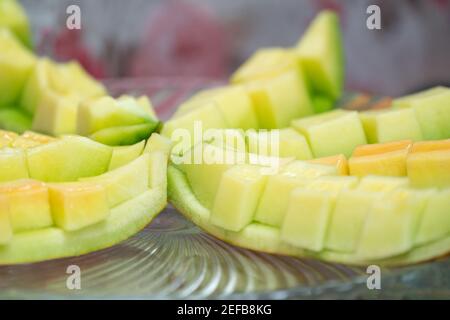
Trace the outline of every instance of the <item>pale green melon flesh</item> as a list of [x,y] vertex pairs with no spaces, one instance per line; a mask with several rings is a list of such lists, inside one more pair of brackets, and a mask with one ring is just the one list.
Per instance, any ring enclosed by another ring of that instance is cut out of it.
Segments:
[[255,223],[251,224],[239,232],[231,232],[215,226],[209,222],[210,211],[201,205],[193,193],[185,176],[181,171],[172,165],[169,165],[168,172],[168,190],[171,203],[182,213],[188,218],[207,232],[220,239],[250,249],[272,253],[290,255],[298,257],[312,257],[319,258],[326,261],[344,263],[354,265],[366,265],[375,263],[387,266],[404,265],[428,260],[448,253],[450,245],[450,233],[436,241],[428,243],[424,245],[413,248],[406,253],[397,256],[376,260],[366,260],[357,256],[353,253],[345,253],[326,250],[316,253],[304,250],[287,244],[280,239],[280,229]]
[[45,260],[79,255],[111,246],[128,238],[142,229],[166,206],[166,190],[163,188],[156,188],[150,189],[137,197],[130,200],[112,209],[109,216],[103,221],[98,224],[73,232],[66,232],[57,228],[48,228],[15,234],[9,244],[0,246],[0,265],[9,264],[28,263]]
[[142,154],[145,146],[145,140],[129,146],[120,146],[114,147],[111,159],[109,166],[108,171],[115,169],[124,165],[132,161]]
[[20,109],[12,108],[7,108],[3,109],[0,109],[0,128],[10,131],[13,131],[21,134],[26,131],[31,129],[32,121],[31,117]]

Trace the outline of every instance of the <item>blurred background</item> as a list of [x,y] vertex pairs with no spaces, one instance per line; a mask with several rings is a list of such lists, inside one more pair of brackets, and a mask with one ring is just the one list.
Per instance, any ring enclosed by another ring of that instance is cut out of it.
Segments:
[[[60,61],[78,59],[90,73],[99,78],[162,78],[179,77],[188,79],[201,78],[215,80],[224,79],[257,48],[271,46],[291,46],[295,44],[317,12],[325,8],[337,11],[340,15],[344,36],[346,59],[347,89],[363,92],[395,96],[438,84],[450,85],[450,0],[345,0],[230,0],[73,0],[21,0],[31,21],[36,51]],[[376,3],[381,9],[382,30],[370,30],[366,27],[367,7]],[[66,28],[67,6],[77,4],[81,10],[81,30],[70,30]]]

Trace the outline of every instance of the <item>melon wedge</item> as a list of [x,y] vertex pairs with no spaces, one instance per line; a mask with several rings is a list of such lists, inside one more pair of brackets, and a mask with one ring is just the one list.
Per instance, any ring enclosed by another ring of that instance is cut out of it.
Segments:
[[12,148],[2,148],[0,151],[0,181],[10,181],[29,177],[27,164],[25,152],[23,150]]
[[112,155],[108,170],[110,171],[126,164],[137,158],[143,152],[145,145],[145,140],[129,146],[121,146],[113,147]]

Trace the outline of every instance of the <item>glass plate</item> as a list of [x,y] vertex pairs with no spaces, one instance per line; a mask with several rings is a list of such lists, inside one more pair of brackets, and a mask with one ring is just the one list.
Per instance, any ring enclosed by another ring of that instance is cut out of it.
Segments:
[[[303,259],[260,253],[231,246],[206,234],[169,206],[145,229],[130,239],[110,248],[78,257],[25,265],[0,267],[0,298],[77,299],[95,298],[106,299],[164,299],[179,298],[202,299],[207,298],[250,299],[259,298],[270,299],[319,298],[323,299],[388,298],[437,298],[450,299],[450,259],[446,258],[433,262],[402,268],[381,268],[381,290],[369,290],[367,286],[368,274],[366,268],[327,263],[311,259]],[[197,89],[216,84],[203,79],[188,80],[179,79],[173,80],[162,79],[150,81],[139,80],[127,81],[107,81],[108,86],[113,93],[149,94],[163,120],[168,118],[176,105]],[[340,104],[349,109],[381,108],[389,104],[389,99],[359,94],[347,94]],[[80,267],[81,290],[70,290],[67,285],[71,275],[66,272],[73,265]]]

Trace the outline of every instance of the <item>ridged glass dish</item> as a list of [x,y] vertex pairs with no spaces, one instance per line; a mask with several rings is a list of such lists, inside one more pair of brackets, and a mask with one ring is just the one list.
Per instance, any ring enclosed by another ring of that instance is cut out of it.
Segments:
[[[255,252],[231,246],[206,234],[169,206],[145,229],[125,242],[110,248],[78,257],[25,265],[0,267],[0,298],[75,299],[99,298],[112,299],[204,299],[208,298],[247,299],[261,298],[268,299],[320,298],[325,299],[337,298],[344,299],[367,298],[431,298],[450,299],[450,259],[446,258],[409,267],[381,269],[381,290],[367,288],[368,275],[366,268],[327,263],[311,259],[301,259]],[[113,93],[149,94],[163,119],[168,118],[175,106],[201,87],[215,84],[201,79],[185,81],[181,80],[171,81],[162,79],[155,81],[109,81],[108,85]],[[389,99],[357,94],[347,94],[342,103],[347,108],[356,110],[381,108],[389,104]],[[67,271],[70,266],[77,266],[80,271],[80,290],[70,290],[67,285],[71,275]]]

